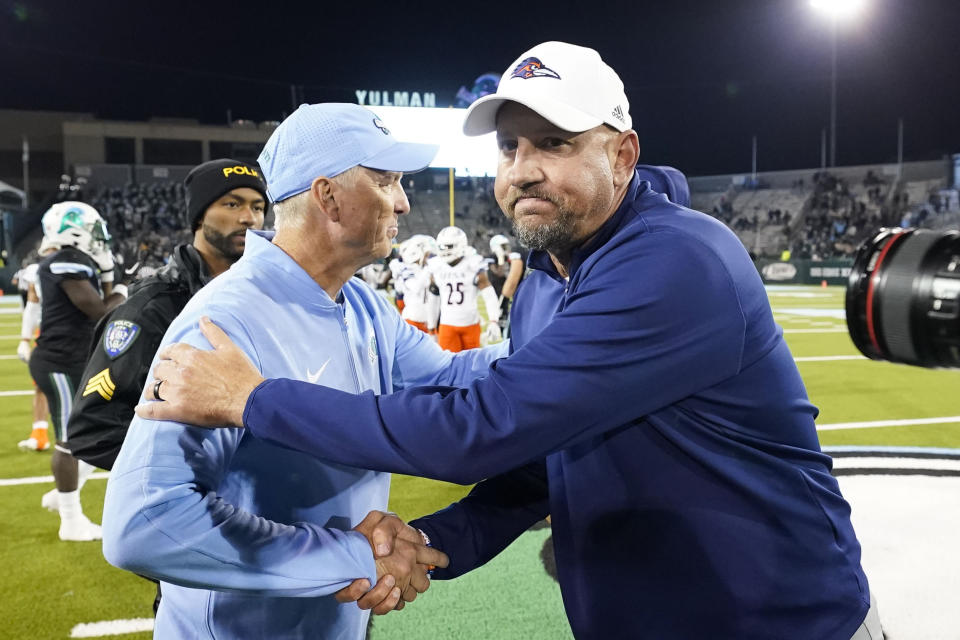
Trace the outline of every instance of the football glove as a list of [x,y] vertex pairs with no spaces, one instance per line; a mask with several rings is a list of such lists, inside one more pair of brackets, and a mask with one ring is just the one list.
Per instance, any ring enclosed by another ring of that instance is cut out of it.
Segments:
[[500,342],[502,339],[502,332],[497,322],[488,322],[482,334],[482,342],[486,345],[494,344]]
[[114,268],[115,264],[114,257],[108,248],[104,248],[90,255],[96,263],[101,272],[101,282],[106,283],[112,283],[114,280]]
[[17,355],[20,360],[25,363],[28,363],[29,361],[32,349],[28,340],[21,340],[18,345],[17,350]]

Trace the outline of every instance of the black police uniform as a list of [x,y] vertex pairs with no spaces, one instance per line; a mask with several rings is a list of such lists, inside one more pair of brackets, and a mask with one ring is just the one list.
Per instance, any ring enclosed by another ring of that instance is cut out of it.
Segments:
[[154,274],[135,284],[128,299],[109,314],[96,327],[93,346],[74,399],[74,405],[70,420],[70,439],[67,445],[73,456],[103,469],[111,470],[142,394],[142,387],[156,351],[169,325],[195,293],[211,279],[206,265],[192,244],[176,246],[169,264]]

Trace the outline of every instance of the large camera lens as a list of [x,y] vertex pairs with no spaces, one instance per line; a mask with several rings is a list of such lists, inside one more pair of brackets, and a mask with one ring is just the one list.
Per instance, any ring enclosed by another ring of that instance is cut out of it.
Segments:
[[846,316],[849,333],[857,348],[869,358],[928,367],[960,367],[960,231],[936,232],[916,229],[884,228],[860,246],[849,279],[846,295]]

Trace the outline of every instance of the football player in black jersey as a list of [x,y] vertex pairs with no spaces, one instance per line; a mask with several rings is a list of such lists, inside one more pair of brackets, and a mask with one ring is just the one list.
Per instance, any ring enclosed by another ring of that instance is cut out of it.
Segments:
[[53,205],[42,217],[44,236],[59,245],[61,249],[40,261],[37,279],[41,292],[42,309],[40,335],[29,360],[30,374],[48,400],[56,441],[51,461],[56,491],[43,498],[46,507],[53,496],[61,518],[60,540],[87,541],[101,539],[100,527],[89,520],[82,512],[79,495],[78,463],[65,444],[69,441],[68,422],[74,392],[80,381],[96,322],[127,297],[124,285],[113,286],[113,259],[109,245],[110,237],[103,219],[94,208],[81,202],[65,201]]

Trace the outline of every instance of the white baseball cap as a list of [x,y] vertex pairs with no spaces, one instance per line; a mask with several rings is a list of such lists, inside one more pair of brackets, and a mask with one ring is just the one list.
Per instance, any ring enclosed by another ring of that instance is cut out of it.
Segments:
[[496,130],[496,114],[505,101],[521,103],[563,130],[574,132],[582,132],[605,123],[620,131],[625,131],[633,127],[623,83],[615,71],[603,61],[596,50],[556,41],[539,44],[521,55],[503,74],[496,93],[482,97],[471,105],[464,120],[463,129],[465,135],[472,136],[482,135]]

